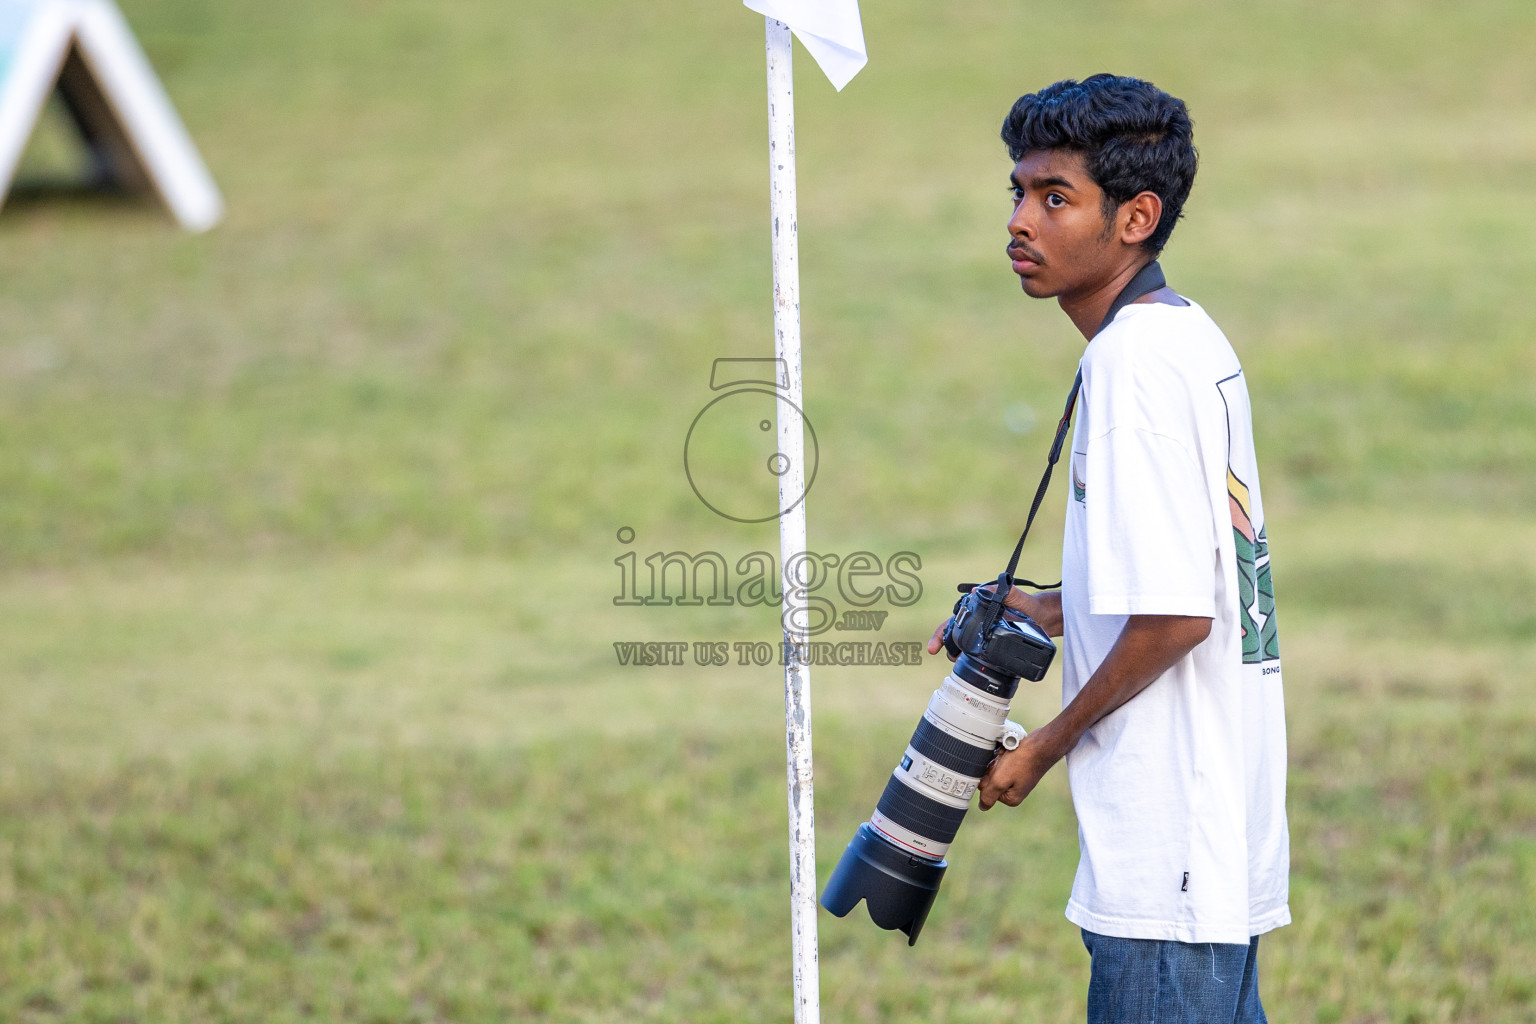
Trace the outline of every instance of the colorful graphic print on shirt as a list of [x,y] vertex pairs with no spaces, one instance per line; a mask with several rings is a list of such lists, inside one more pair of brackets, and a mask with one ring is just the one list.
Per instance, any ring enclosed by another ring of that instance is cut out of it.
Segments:
[[1217,383],[1228,413],[1229,455],[1227,485],[1237,561],[1243,662],[1249,664],[1278,660],[1280,656],[1268,544],[1260,504],[1243,476],[1257,480],[1252,450],[1233,450],[1232,439],[1248,437],[1247,430],[1234,429],[1234,420],[1246,410],[1247,394],[1240,373]]
[[1275,606],[1267,539],[1262,524],[1256,530],[1252,521],[1250,491],[1228,467],[1228,489],[1238,567],[1240,610],[1243,635],[1243,662],[1249,664],[1278,659],[1279,654]]

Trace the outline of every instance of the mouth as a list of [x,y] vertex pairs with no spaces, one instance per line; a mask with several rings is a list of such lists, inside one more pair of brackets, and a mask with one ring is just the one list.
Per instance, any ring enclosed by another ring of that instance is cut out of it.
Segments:
[[1033,270],[1043,264],[1043,257],[1027,249],[1010,245],[1007,249],[1007,253],[1012,263],[1012,269],[1017,274],[1023,274]]

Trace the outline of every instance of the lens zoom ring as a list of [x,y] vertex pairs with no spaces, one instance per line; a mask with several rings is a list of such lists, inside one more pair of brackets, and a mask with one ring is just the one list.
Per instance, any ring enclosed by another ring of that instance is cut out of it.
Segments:
[[966,813],[966,808],[953,808],[923,796],[893,776],[890,780],[876,807],[879,812],[895,823],[935,842],[950,843],[954,838]]
[[984,774],[994,755],[994,751],[969,744],[943,731],[926,718],[920,721],[911,741],[912,749],[944,767],[971,778],[979,778]]

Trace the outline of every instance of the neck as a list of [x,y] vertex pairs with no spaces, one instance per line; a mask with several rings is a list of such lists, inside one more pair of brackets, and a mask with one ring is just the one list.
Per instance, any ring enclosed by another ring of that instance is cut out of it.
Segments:
[[1062,294],[1058,299],[1059,305],[1085,339],[1092,339],[1114,301],[1135,275],[1155,258],[1140,254],[1104,281],[1085,290],[1071,294]]

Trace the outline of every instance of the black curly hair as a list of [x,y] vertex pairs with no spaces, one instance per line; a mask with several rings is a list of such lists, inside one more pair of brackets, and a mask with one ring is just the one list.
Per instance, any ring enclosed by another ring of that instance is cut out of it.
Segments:
[[1064,80],[1017,99],[1003,123],[1001,137],[1015,163],[1029,152],[1054,149],[1082,152],[1089,177],[1103,190],[1105,219],[1110,221],[1120,204],[1147,190],[1156,194],[1162,202],[1162,218],[1142,246],[1154,255],[1162,250],[1182,212],[1197,170],[1198,155],[1192,140],[1192,121],[1184,102],[1141,79],[1099,73],[1082,81]]

